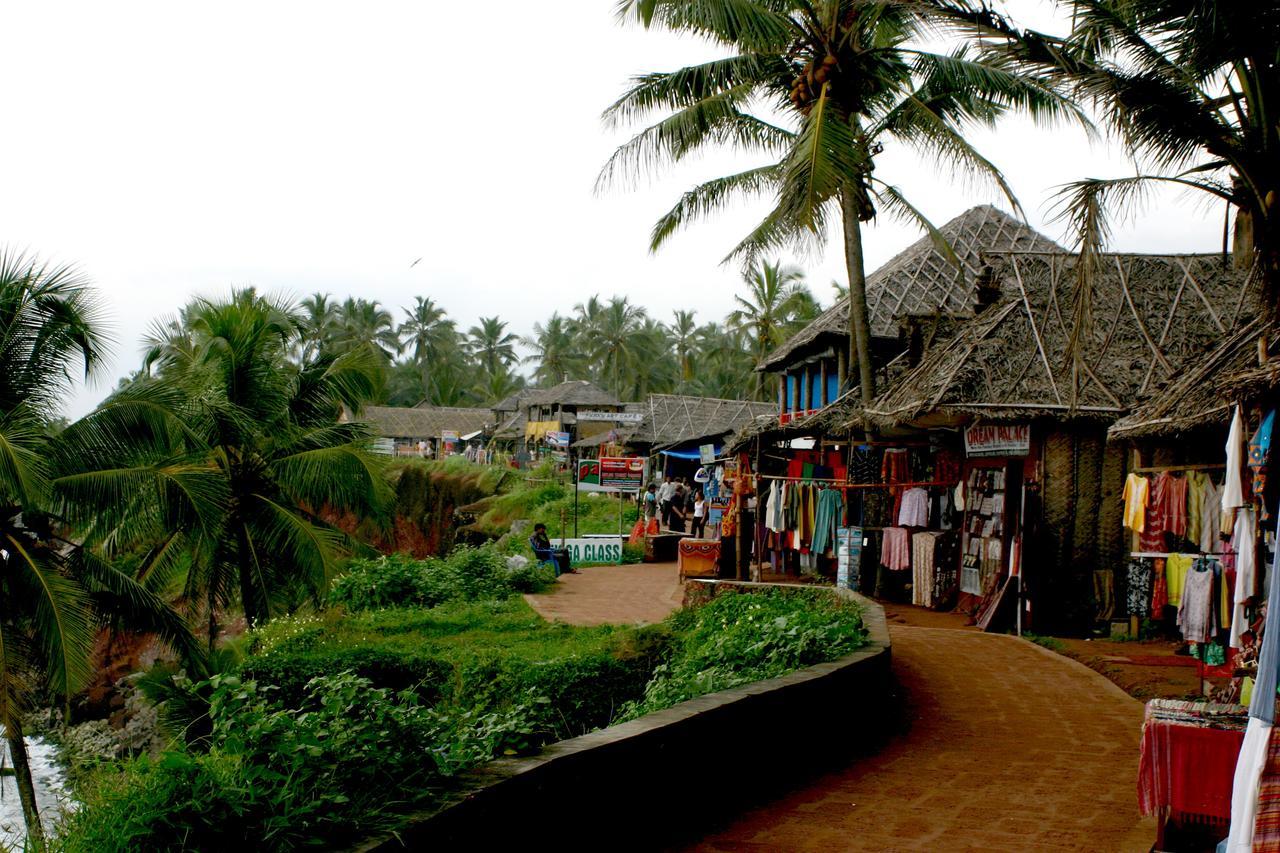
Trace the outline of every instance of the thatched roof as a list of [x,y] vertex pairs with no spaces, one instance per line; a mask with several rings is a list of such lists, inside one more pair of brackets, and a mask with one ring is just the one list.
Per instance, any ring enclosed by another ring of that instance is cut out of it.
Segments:
[[510,395],[492,406],[491,410],[495,412],[514,412],[521,409],[523,401],[531,394],[535,393],[535,389],[523,389]]
[[[1174,436],[1205,427],[1227,425],[1232,402],[1256,399],[1280,386],[1280,330],[1256,319],[1243,326],[1147,403],[1113,425],[1108,432],[1108,438],[1131,440]],[[1269,356],[1267,364],[1259,365],[1259,342],[1265,340]]]
[[460,436],[483,430],[492,420],[492,413],[487,409],[443,407],[420,407],[409,408],[374,406],[365,406],[358,419],[370,424],[376,434],[388,438],[439,438],[445,430],[456,431]]
[[750,422],[757,416],[776,413],[776,403],[746,401],[662,394],[652,394],[648,397],[645,418],[630,439],[632,443],[663,447],[731,433]]
[[[922,238],[868,276],[866,284],[870,326],[874,337],[897,338],[899,319],[907,315],[941,312],[963,313],[972,311],[976,280],[983,267],[982,252],[1025,251],[1061,251],[1061,247],[1023,223],[987,204],[970,209],[939,228],[964,268],[959,272],[949,258],[938,252],[930,235]],[[848,317],[848,300],[842,299],[767,357],[758,367],[763,370],[781,369],[803,352],[822,343],[822,339],[837,336],[847,341]]]
[[523,408],[536,405],[555,405],[580,407],[587,406],[597,406],[614,407],[621,406],[620,400],[586,380],[571,380],[547,389],[541,389],[530,392],[519,404]]
[[920,363],[862,413],[881,426],[900,425],[926,417],[979,416],[990,421],[1038,417],[1115,419],[1201,361],[1205,353],[1247,320],[1253,277],[1235,269],[1219,255],[1103,255],[1087,292],[1090,323],[1074,361],[1068,356],[1077,288],[1077,255],[1056,253],[1011,253],[989,256],[1005,296],[965,326],[952,339],[929,350]]
[[524,438],[526,418],[522,411],[511,415],[494,430],[493,436],[494,440],[510,440]]

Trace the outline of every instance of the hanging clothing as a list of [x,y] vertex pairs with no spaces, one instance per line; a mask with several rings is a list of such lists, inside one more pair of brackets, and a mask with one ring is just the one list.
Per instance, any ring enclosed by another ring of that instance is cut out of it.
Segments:
[[1153,587],[1151,603],[1152,618],[1158,620],[1163,618],[1163,610],[1169,603],[1166,576],[1167,560],[1163,558],[1158,558],[1153,561]]
[[1242,635],[1249,628],[1245,612],[1245,603],[1256,594],[1256,578],[1257,532],[1253,508],[1239,508],[1236,514],[1236,523],[1232,541],[1232,549],[1235,554],[1235,578],[1229,646],[1240,649]]
[[898,526],[907,527],[928,527],[929,492],[922,488],[910,488],[902,494],[901,507],[897,518]]
[[1234,411],[1226,446],[1226,477],[1220,505],[1224,511],[1246,505],[1243,489],[1242,470],[1244,459],[1244,424],[1240,406],[1236,405]]
[[910,532],[903,527],[891,527],[883,529],[883,541],[881,553],[881,564],[891,570],[904,570],[911,567],[911,553]]
[[1109,569],[1096,569],[1093,573],[1093,584],[1095,604],[1095,620],[1101,622],[1110,620],[1113,616],[1115,611],[1114,590],[1114,573]]
[[1252,853],[1260,785],[1263,769],[1267,759],[1272,729],[1272,723],[1251,716],[1246,731],[1237,761],[1232,788],[1232,813],[1231,826],[1226,849],[1230,853]]
[[1161,528],[1165,532],[1180,538],[1185,537],[1187,526],[1187,482],[1185,478],[1177,476],[1165,470],[1158,475],[1152,485],[1153,499],[1156,506]]
[[1196,643],[1207,643],[1216,632],[1214,592],[1214,574],[1212,562],[1208,560],[1197,560],[1186,575],[1178,612],[1177,623],[1186,641]]
[[1153,569],[1149,560],[1143,559],[1131,559],[1128,564],[1127,579],[1127,594],[1126,601],[1128,614],[1132,616],[1146,616],[1149,609],[1152,591]]
[[816,518],[812,543],[812,553],[821,554],[834,546],[843,515],[843,502],[841,492],[836,489],[824,489],[818,495]]
[[1199,528],[1200,536],[1198,540],[1199,550],[1205,553],[1221,553],[1222,549],[1221,528],[1221,488],[1214,484],[1211,479],[1206,477],[1206,485],[1200,509],[1201,519]]
[[1260,520],[1266,522],[1270,517],[1266,488],[1269,453],[1275,416],[1275,410],[1267,412],[1248,445],[1248,465],[1252,475],[1252,493],[1260,507]]
[[[893,448],[885,450],[882,461],[882,482],[889,484],[910,482],[910,468],[908,451],[904,448]],[[890,488],[889,492],[893,499],[892,518],[896,520],[899,516],[903,491],[901,488]]]
[[1168,604],[1180,608],[1182,594],[1187,576],[1195,559],[1191,554],[1170,554],[1166,560],[1165,577]]
[[1132,473],[1127,476],[1123,492],[1124,506],[1123,523],[1126,528],[1139,533],[1143,532],[1149,491],[1149,481],[1144,477]]
[[1203,514],[1203,506],[1206,499],[1206,492],[1210,485],[1210,479],[1201,472],[1192,470],[1185,473],[1185,477],[1187,484],[1187,501],[1186,512],[1187,516],[1186,535],[1187,540],[1198,545],[1201,541]]

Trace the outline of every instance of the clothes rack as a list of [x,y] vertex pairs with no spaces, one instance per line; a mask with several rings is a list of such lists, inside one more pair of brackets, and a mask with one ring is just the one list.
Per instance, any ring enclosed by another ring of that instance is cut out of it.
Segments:
[[919,482],[865,483],[855,483],[829,478],[812,478],[772,475],[760,475],[761,479],[798,483],[832,484],[834,488],[847,489],[880,489],[924,487],[954,487],[960,481],[946,482],[941,481]]
[[1225,464],[1193,464],[1189,465],[1153,466],[1138,467],[1130,470],[1133,473],[1158,473],[1162,472],[1210,470],[1225,470]]
[[1203,558],[1221,561],[1221,555],[1196,552],[1192,551],[1176,551],[1174,552],[1133,552],[1129,554],[1129,558],[1158,558],[1165,559],[1171,556],[1180,555],[1195,556],[1198,558]]

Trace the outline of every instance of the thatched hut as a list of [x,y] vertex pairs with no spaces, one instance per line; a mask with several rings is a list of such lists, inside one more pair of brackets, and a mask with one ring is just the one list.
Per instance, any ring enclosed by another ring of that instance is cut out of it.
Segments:
[[396,453],[416,455],[420,441],[434,450],[446,436],[461,440],[477,436],[493,426],[493,414],[487,409],[419,405],[415,407],[365,406],[357,418],[369,424],[374,434],[390,444]]

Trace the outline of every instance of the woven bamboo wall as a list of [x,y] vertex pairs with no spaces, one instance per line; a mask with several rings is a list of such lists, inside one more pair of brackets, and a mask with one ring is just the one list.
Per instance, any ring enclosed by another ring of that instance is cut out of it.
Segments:
[[1042,486],[1044,521],[1040,535],[1042,541],[1031,546],[1040,564],[1032,566],[1038,612],[1035,630],[1081,632],[1089,627],[1094,612],[1092,574],[1096,568],[1109,568],[1116,572],[1123,566],[1122,495],[1125,462],[1123,449],[1106,443],[1105,427],[1074,426],[1052,430],[1044,440],[1044,476]]

